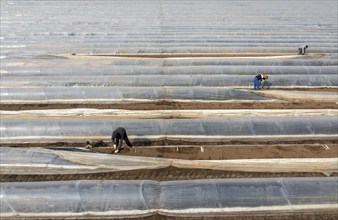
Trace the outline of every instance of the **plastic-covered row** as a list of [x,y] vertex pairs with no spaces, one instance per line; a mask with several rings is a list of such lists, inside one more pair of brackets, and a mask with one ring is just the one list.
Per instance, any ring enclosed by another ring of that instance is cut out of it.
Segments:
[[[110,53],[117,54],[125,54],[129,53],[142,55],[153,54],[174,54],[183,53],[187,54],[204,53],[222,53],[225,51],[233,53],[253,53],[257,52],[262,53],[272,53],[276,52],[285,53],[292,53],[296,54],[298,46],[290,47],[292,46],[287,47],[283,46],[278,47],[274,46],[268,47],[266,46],[262,47],[258,45],[257,47],[249,47],[245,46],[239,47],[228,47],[210,46],[198,47],[192,46],[190,47],[186,46],[182,47],[178,46],[174,47],[164,48],[159,44],[152,47],[146,47],[140,50],[141,44],[140,46],[119,48],[95,48],[94,50],[94,46],[83,47],[79,46],[78,48],[71,48],[65,45],[68,49],[63,49],[52,47],[44,47],[39,50],[38,51],[34,46],[32,50],[20,50],[16,49],[16,51],[6,50],[4,54],[5,56],[20,53],[28,55],[38,55],[44,53],[48,54],[55,53],[74,53],[74,50],[76,53],[97,54],[106,54]],[[321,46],[321,47],[311,49],[311,53],[338,53],[337,47],[325,47]]]
[[[165,73],[174,68],[185,70],[189,70],[193,74],[193,67],[201,67],[218,68],[220,73],[221,68],[231,68],[236,69],[242,66],[251,66],[255,69],[260,68],[267,68],[271,71],[273,67],[277,68],[282,70],[289,67],[291,70],[292,66],[296,70],[301,67],[311,70],[311,68],[328,68],[328,66],[338,66],[337,54],[308,54],[304,56],[299,56],[295,54],[281,54],[277,53],[265,54],[256,53],[252,54],[235,54],[225,53],[223,57],[217,57],[217,54],[202,54],[206,57],[198,57],[200,56],[190,57],[187,55],[181,54],[182,57],[176,57],[172,53],[172,57],[164,58],[138,57],[127,57],[119,56],[115,54],[110,54],[113,56],[91,56],[79,55],[73,56],[69,54],[53,55],[43,54],[45,55],[32,56],[17,54],[10,56],[6,56],[2,61],[1,65],[12,74],[25,74],[25,71],[31,70],[33,73],[38,71],[42,74],[51,74],[60,75],[65,74],[80,75],[89,72],[94,72],[98,75],[111,73],[117,74],[125,69],[132,73],[133,68],[137,72],[142,72],[142,67],[151,70],[152,75],[156,69],[158,74]],[[95,62],[101,59],[107,63],[95,66]],[[30,66],[31,59],[38,61],[34,66]],[[280,74],[290,74],[286,71],[280,71]],[[24,66],[15,65],[16,63]],[[165,69],[161,71],[160,67]]]
[[[135,79],[136,82],[149,81],[149,83],[155,83],[161,78],[166,81],[191,79],[192,83],[199,78],[205,79],[205,81],[219,78],[223,81],[238,83],[251,81],[254,76],[260,74],[265,74],[269,75],[276,85],[284,85],[284,81],[293,85],[298,85],[309,86],[313,84],[324,84],[328,85],[337,83],[337,79],[333,78],[338,74],[336,66],[251,66],[243,63],[243,66],[175,66],[169,67],[157,66],[116,66],[101,68],[82,68],[64,67],[44,69],[20,68],[3,68],[1,74],[4,86],[11,81],[32,81],[37,79],[36,84],[42,80],[64,78],[63,80],[68,80],[78,78],[75,82],[93,77],[93,75],[98,76],[98,81],[103,78],[107,78],[107,82],[113,85],[123,80],[128,84]],[[316,83],[316,78],[320,83]]]
[[[57,2],[51,6],[47,1],[1,1],[2,16],[1,23],[1,35],[5,47],[2,51],[4,55],[21,54],[46,54],[67,52],[86,53],[193,53],[202,52],[206,53],[217,52],[296,52],[299,44],[310,42],[314,45],[308,49],[313,52],[328,53],[337,53],[337,22],[337,1],[325,1],[325,3],[310,1],[291,1],[287,4],[283,1],[266,2],[248,1],[243,0],[234,2],[213,0],[208,2],[187,0],[177,1],[160,0],[155,2],[151,0],[144,0],[140,1],[101,1],[97,3],[90,2],[85,4],[79,4],[75,1],[68,1],[67,3]],[[263,40],[269,40],[275,38],[276,42],[260,42]],[[16,45],[25,45],[27,48],[21,48]],[[303,13],[298,13],[300,7]]]
[[28,148],[14,148],[2,146],[0,149],[0,168],[3,175],[37,175],[41,174],[48,175],[56,174],[63,175],[67,175],[83,173],[90,173],[113,172],[132,170],[137,170],[162,169],[172,167],[183,169],[202,169],[215,170],[270,173],[273,172],[277,173],[292,172],[322,173],[328,176],[338,172],[338,162],[337,158],[283,158],[261,159],[246,159],[224,160],[188,160],[165,158],[152,157],[130,156],[109,154],[95,153],[90,150],[82,148],[69,148],[65,149],[55,148],[54,150],[36,147]]
[[196,215],[212,214],[223,215],[238,211],[253,212],[257,211],[266,212],[300,212],[326,210],[335,210],[337,206],[337,178],[333,177],[329,178],[282,178],[260,179],[215,179],[203,180],[169,181],[159,182],[146,180],[138,181],[116,181],[112,180],[88,181],[83,180],[75,181],[8,183],[1,183],[1,205],[0,210],[3,217],[46,217],[51,216],[55,217],[70,216],[101,216],[108,215],[112,216],[133,217],[148,214],[160,213],[166,215],[180,216],[185,214]]
[[174,100],[183,100],[190,101],[197,100],[212,101],[247,100],[268,100],[270,99],[261,95],[248,91],[228,88],[206,87],[185,87],[180,87],[69,87],[21,88],[1,88],[0,92],[0,96],[2,103],[25,102],[36,102],[40,103],[47,102],[84,102],[82,103],[102,101],[107,102],[147,101]]
[[314,116],[312,117],[252,117],[230,118],[214,118],[192,119],[118,119],[111,120],[105,119],[42,119],[44,118],[34,120],[30,119],[3,119],[0,128],[1,139],[4,141],[8,139],[32,138],[53,137],[88,137],[104,137],[109,138],[113,130],[118,127],[124,127],[132,139],[140,137],[152,137],[163,138],[178,137],[182,138],[187,137],[207,137],[211,138],[218,136],[225,138],[231,136],[248,136],[252,137],[259,136],[298,135],[338,135],[338,120],[336,116]]
[[[147,86],[151,87],[164,86],[184,86],[197,87],[201,86],[206,87],[242,86],[248,87],[253,85],[253,75],[242,75],[238,76],[232,75],[224,75],[218,74],[216,75],[146,75],[118,76],[44,76],[23,76],[19,77],[3,76],[0,84],[2,88],[7,87],[74,87],[78,86],[87,87],[98,87],[119,86],[138,87]],[[338,86],[338,79],[337,75],[325,75],[321,74],[320,77],[317,75],[270,75],[269,80],[269,85],[274,86],[292,87],[299,86]]]
[[[214,53],[210,57],[189,57],[189,54],[183,55],[187,57],[175,57],[175,54],[170,54],[174,57],[164,58],[139,57],[99,56],[89,56],[65,54],[43,54],[34,56],[21,54],[5,55],[1,56],[2,75],[20,76],[25,75],[86,75],[90,74],[101,75],[125,75],[142,74],[146,75],[185,74],[208,74],[251,74],[255,72],[267,71],[273,74],[313,74],[317,73],[326,74],[333,74],[337,72],[332,68],[337,66],[337,53],[331,54],[312,54],[310,53],[305,56],[299,56],[295,54],[281,54],[277,53],[265,54],[256,53],[252,55],[248,53],[240,54],[229,54],[225,53],[225,57],[218,57]],[[31,64],[34,59],[34,65]],[[210,68],[209,72],[206,68]],[[208,56],[208,54],[203,55]]]

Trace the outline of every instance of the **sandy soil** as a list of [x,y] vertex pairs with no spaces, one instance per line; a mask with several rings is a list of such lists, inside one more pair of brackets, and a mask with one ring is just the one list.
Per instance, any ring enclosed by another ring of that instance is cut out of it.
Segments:
[[[137,147],[137,149],[141,149],[145,147],[152,146],[171,146],[175,148],[178,147],[184,147],[188,145],[196,146],[199,152],[201,146],[209,147],[216,146],[222,146],[226,147],[232,145],[258,146],[279,145],[299,145],[297,146],[306,145],[312,146],[321,145],[337,145],[338,141],[336,137],[306,137],[294,138],[290,137],[286,139],[284,138],[256,139],[258,138],[238,139],[230,139],[219,141],[214,141],[209,140],[204,142],[200,141],[196,142],[192,141],[174,140],[156,140],[138,139],[134,139],[132,142],[133,146]],[[14,147],[38,147],[51,148],[60,147],[64,148],[77,147],[86,147],[86,140],[78,140],[59,142],[55,141],[45,142],[41,141],[35,143],[32,139],[29,143],[25,142],[17,143],[2,143],[1,146]],[[94,147],[112,147],[111,141],[105,140],[106,141],[98,140],[97,141],[91,140]],[[103,152],[110,153],[109,148],[105,149],[107,150],[106,152],[103,148]],[[128,151],[128,147],[126,149],[120,153],[124,153]],[[247,148],[241,148],[244,149],[249,149]]]
[[205,102],[201,103],[195,102],[196,103],[180,102],[173,102],[159,101],[161,102],[153,101],[155,102],[139,103],[112,103],[108,104],[100,103],[101,104],[94,103],[72,104],[67,103],[63,104],[54,103],[48,104],[0,104],[0,110],[18,110],[51,109],[58,109],[81,108],[113,109],[143,110],[161,110],[168,109],[166,110],[177,109],[244,109],[337,109],[338,107],[337,103],[329,102],[261,102],[245,102],[247,103],[239,102]]
[[[63,55],[64,58],[73,59],[97,59],[102,60],[100,59],[129,58],[185,58],[209,58],[218,57],[223,58],[221,57],[252,58],[291,58],[298,57],[298,54],[292,53],[256,53],[254,52],[250,53],[246,52],[240,53],[211,53],[206,53],[162,53],[161,54],[155,53],[134,53],[112,54],[108,53],[102,54],[79,54],[74,53],[70,55],[68,54]],[[319,56],[323,54],[315,54],[314,56]]]
[[[234,178],[262,178],[285,177],[325,177],[326,175],[322,173],[313,173],[303,172],[297,173],[293,172],[287,173],[248,172],[247,172],[201,169],[184,169],[172,167],[156,169],[145,169],[126,171],[105,172],[99,173],[76,174],[62,175],[57,174],[53,175],[5,175],[1,174],[0,177],[1,182],[20,182],[43,181],[54,181],[77,180],[154,180],[158,181],[181,180],[204,179]],[[333,173],[329,176],[338,176],[338,173]]]
[[[215,160],[238,159],[256,159],[279,158],[333,158],[338,156],[338,144],[300,144],[296,145],[256,145],[252,146],[248,145],[232,145],[210,146],[205,145],[201,146],[186,146],[154,147],[139,147],[131,148],[125,147],[120,153],[121,155],[138,156],[143,156],[180,159],[195,160]],[[112,153],[113,149],[110,147],[100,147],[92,149],[94,151],[104,153]]]

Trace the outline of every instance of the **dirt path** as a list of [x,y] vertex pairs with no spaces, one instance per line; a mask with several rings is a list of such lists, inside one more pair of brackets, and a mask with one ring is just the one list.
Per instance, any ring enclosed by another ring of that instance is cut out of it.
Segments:
[[[125,147],[120,153],[121,155],[154,157],[169,158],[192,160],[214,160],[237,159],[257,159],[280,158],[333,158],[338,156],[338,144],[300,144],[298,145],[256,145],[252,146],[244,145],[231,145],[209,146],[186,146],[154,147],[139,147],[131,148]],[[102,153],[112,153],[113,149],[110,147],[99,147],[92,150]]]
[[[201,169],[184,169],[172,167],[156,169],[145,169],[125,171],[121,171],[97,173],[76,174],[62,175],[57,174],[51,175],[0,175],[1,182],[18,182],[41,181],[53,181],[76,180],[154,180],[158,181],[177,180],[206,179],[233,178],[261,178],[284,177],[325,177],[326,175],[322,173],[311,173],[305,172],[297,173],[293,172],[285,173],[287,172],[279,173],[247,172]],[[334,173],[330,176],[338,176],[338,173]]]
[[337,109],[338,107],[337,103],[329,102],[207,102],[203,103],[177,102],[155,101],[153,102],[141,103],[112,103],[108,104],[102,103],[89,103],[77,104],[79,103],[71,104],[67,103],[61,104],[57,103],[45,104],[0,104],[0,110],[31,110],[40,109],[38,110],[47,109],[59,109],[82,108],[110,109],[117,109],[140,110],[170,110],[185,109],[183,110],[194,109],[196,110],[201,109]]
[[[256,157],[256,158],[275,157],[278,155],[282,155],[286,157],[311,157],[316,158],[333,156],[338,157],[337,147],[338,141],[335,137],[323,139],[324,138],[294,139],[291,138],[283,140],[252,139],[242,140],[229,140],[221,142],[186,142],[179,140],[137,141],[133,141],[134,148],[130,149],[125,145],[123,145],[124,149],[120,153],[124,155],[142,156],[163,157],[186,159],[242,159]],[[1,144],[1,146],[12,147],[31,147],[54,148],[61,148],[65,149],[86,147],[86,140],[82,140],[77,142],[61,142],[39,143],[29,142],[31,143],[13,143]],[[112,146],[110,141],[96,141],[92,143],[94,147],[92,150],[103,153],[112,153]]]

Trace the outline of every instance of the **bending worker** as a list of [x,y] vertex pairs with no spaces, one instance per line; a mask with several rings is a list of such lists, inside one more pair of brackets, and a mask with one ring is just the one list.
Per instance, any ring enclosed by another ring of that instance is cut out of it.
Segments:
[[308,47],[308,45],[300,45],[298,49],[298,55],[305,55],[305,51]]
[[264,74],[260,74],[256,76],[255,75],[254,82],[254,88],[255,90],[259,90],[261,86],[262,89],[264,86],[265,79],[266,81],[268,78],[268,76]]
[[112,140],[114,147],[114,153],[120,153],[118,152],[122,149],[121,148],[123,141],[124,140],[127,145],[128,145],[131,149],[132,145],[129,140],[125,129],[121,127],[119,127],[115,129],[112,134]]

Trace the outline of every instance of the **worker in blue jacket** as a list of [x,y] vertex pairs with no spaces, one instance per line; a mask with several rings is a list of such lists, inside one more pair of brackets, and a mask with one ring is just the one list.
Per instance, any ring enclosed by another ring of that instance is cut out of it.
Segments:
[[260,74],[256,76],[255,75],[254,82],[254,88],[255,90],[259,90],[259,89],[264,87],[264,83],[266,79],[267,81],[268,77],[268,76],[264,74]]
[[131,148],[132,148],[132,145],[129,140],[125,129],[121,127],[117,127],[113,132],[111,137],[114,147],[114,153],[120,153],[118,152],[122,149],[121,148],[123,141]]

